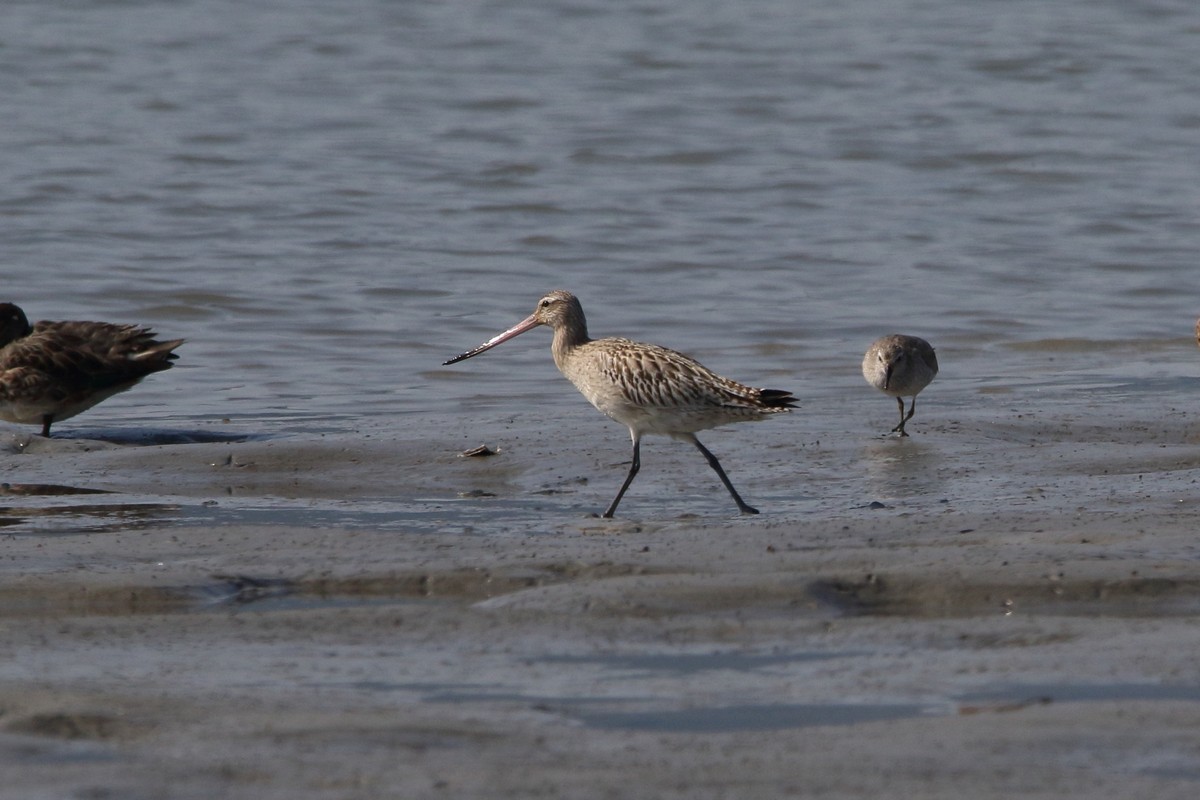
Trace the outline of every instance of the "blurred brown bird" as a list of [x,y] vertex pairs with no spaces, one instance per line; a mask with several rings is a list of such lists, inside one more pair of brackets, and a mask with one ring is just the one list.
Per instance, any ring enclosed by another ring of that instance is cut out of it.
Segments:
[[173,352],[184,340],[157,341],[152,331],[141,326],[85,321],[40,321],[31,327],[23,310],[12,303],[0,303],[0,419],[21,424],[41,424],[43,436],[49,436],[52,424],[79,414],[111,396],[131,388],[147,375],[170,368],[177,357]]

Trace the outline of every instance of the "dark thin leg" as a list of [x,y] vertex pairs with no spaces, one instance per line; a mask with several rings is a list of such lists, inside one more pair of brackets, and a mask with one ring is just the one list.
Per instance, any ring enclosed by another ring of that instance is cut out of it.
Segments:
[[899,432],[902,437],[910,436],[905,430],[905,424],[909,418],[911,419],[915,410],[915,396],[914,394],[911,407],[906,417],[905,410],[903,401],[901,397],[896,398],[898,403],[900,415],[900,421],[898,425],[892,429],[892,432]]
[[633,450],[631,466],[626,478],[607,510],[603,513],[602,517],[607,518],[612,518],[618,505],[640,468],[640,438],[634,438],[633,443]]
[[47,438],[50,438],[50,429],[53,419],[51,415],[47,414],[42,417],[43,424],[42,435]]
[[735,489],[713,453],[702,445],[698,439],[693,436],[689,438],[705,457],[709,465],[717,474],[737,505],[742,514],[759,514],[758,510],[746,504]]

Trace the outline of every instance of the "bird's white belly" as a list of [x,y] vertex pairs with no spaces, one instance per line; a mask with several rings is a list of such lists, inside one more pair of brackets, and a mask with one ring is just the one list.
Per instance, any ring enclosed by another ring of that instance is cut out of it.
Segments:
[[588,400],[600,411],[610,418],[643,435],[676,436],[682,434],[691,434],[734,422],[758,419],[742,410],[678,406],[640,406],[605,396],[594,397],[588,396]]
[[131,384],[120,386],[90,394],[74,402],[61,402],[29,400],[18,400],[0,401],[0,419],[17,424],[42,424],[44,417],[49,414],[56,422],[68,419],[85,411],[106,399],[129,388]]
[[0,418],[8,422],[20,424],[41,424],[45,415],[54,412],[55,406],[48,404],[21,402],[0,402]]
[[884,388],[887,380],[886,373],[881,370],[865,376],[872,387],[888,395],[894,397],[898,397],[902,395],[893,387]]

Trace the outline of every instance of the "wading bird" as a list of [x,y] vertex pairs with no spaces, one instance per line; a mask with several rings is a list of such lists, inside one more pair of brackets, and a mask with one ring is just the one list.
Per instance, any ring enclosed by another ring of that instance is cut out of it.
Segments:
[[[877,339],[866,352],[862,364],[862,372],[868,383],[888,395],[896,398],[899,406],[900,422],[891,432],[899,432],[901,436],[908,436],[904,425],[915,413],[915,398],[938,374],[938,364],[934,348],[924,339],[912,336],[893,334]],[[906,395],[912,397],[911,406],[906,416],[903,399]]]
[[52,424],[79,414],[111,396],[131,388],[147,375],[170,368],[177,357],[173,352],[184,340],[157,341],[153,332],[141,326],[84,321],[41,321],[31,326],[23,310],[11,303],[0,303],[0,419],[21,424],[41,424],[43,436],[49,436]]
[[703,455],[722,482],[743,514],[759,513],[739,496],[717,459],[696,437],[695,432],[734,422],[759,420],[794,408],[797,400],[787,391],[749,387],[716,374],[688,356],[660,346],[618,338],[590,339],[581,303],[569,292],[557,289],[540,298],[532,315],[472,350],[447,361],[446,365],[473,357],[538,326],[547,325],[553,329],[552,353],[557,367],[598,410],[629,428],[633,448],[631,465],[626,478],[603,516],[611,517],[640,468],[640,441],[645,434],[665,435],[692,443]]

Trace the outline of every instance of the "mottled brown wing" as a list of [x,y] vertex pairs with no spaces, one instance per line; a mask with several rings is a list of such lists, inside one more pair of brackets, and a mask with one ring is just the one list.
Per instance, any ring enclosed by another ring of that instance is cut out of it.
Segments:
[[718,375],[692,358],[669,348],[626,340],[610,340],[617,346],[609,346],[605,360],[605,371],[632,404],[645,408],[659,407],[677,409],[689,408],[699,411],[718,408],[753,410],[791,407],[794,400],[789,392],[778,390],[761,390]]
[[150,358],[136,358],[137,354],[151,351],[156,343],[152,332],[135,326],[88,322],[47,323],[39,321],[30,335],[11,343],[3,349],[0,365],[8,378],[29,389],[42,385],[50,398],[65,399],[134,382],[148,374],[170,367],[174,354],[165,351]]
[[35,366],[0,367],[0,401],[9,402],[21,402],[31,397],[57,404],[65,401],[74,395],[72,387],[64,385],[55,380],[53,376]]
[[154,331],[141,326],[87,321],[70,321],[56,322],[40,321],[34,325],[29,340],[35,339],[43,334],[61,350],[73,350],[110,365],[121,363],[153,350],[163,351],[163,356],[169,360],[177,358],[166,345],[177,346],[182,340],[167,343],[156,341]]

